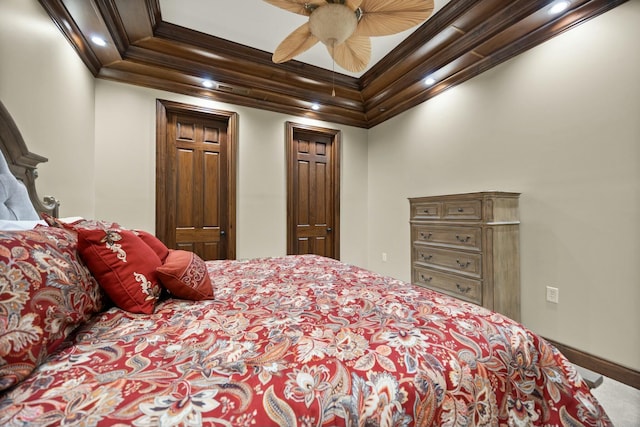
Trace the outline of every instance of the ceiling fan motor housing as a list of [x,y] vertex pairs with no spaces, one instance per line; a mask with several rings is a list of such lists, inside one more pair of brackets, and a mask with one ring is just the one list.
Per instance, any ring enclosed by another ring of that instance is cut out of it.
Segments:
[[354,32],[358,23],[358,18],[356,12],[343,4],[331,3],[316,8],[311,14],[309,18],[309,24],[311,33],[327,46],[333,46],[341,44],[349,38]]

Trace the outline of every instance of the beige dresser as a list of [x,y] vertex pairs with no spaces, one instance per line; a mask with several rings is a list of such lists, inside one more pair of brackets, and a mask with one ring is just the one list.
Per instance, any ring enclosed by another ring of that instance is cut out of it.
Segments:
[[411,266],[413,283],[477,304],[504,314],[515,320],[520,320],[520,271],[519,248],[519,193],[499,192],[479,192],[473,193],[414,198],[410,198],[411,250]]

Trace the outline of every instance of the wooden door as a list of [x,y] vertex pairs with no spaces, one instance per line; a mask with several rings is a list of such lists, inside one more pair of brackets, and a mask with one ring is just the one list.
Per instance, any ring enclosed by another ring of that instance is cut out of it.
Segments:
[[229,120],[216,114],[191,109],[175,108],[174,104],[167,110],[165,101],[165,127],[162,147],[158,144],[157,182],[164,185],[158,185],[156,193],[157,205],[156,219],[158,236],[170,248],[192,251],[205,260],[235,258],[234,208],[229,208],[235,201],[233,186],[235,172],[230,157],[234,157],[229,135]]
[[339,164],[338,160],[340,131],[287,123],[288,190],[288,235],[287,254],[314,254],[339,259]]

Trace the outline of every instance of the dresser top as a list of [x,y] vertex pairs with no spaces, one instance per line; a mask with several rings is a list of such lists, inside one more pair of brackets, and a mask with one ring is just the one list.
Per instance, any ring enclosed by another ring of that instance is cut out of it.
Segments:
[[521,193],[515,192],[493,191],[484,191],[480,192],[475,192],[455,194],[441,195],[428,196],[420,197],[410,197],[409,200],[413,202],[415,201],[418,202],[434,200],[440,201],[450,199],[460,200],[471,199],[494,198],[513,198],[518,199]]

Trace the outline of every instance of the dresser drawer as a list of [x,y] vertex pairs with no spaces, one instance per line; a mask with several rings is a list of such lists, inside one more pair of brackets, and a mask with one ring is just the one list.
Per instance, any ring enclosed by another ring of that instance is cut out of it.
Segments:
[[417,263],[453,271],[457,273],[477,278],[480,278],[482,274],[482,257],[480,253],[471,253],[439,249],[424,245],[416,244],[414,247],[414,262]]
[[463,300],[481,305],[482,303],[482,285],[480,280],[475,280],[438,272],[425,268],[419,267],[414,265],[413,272],[413,283],[417,285],[429,288],[455,297]]
[[442,203],[438,202],[424,202],[412,204],[411,209],[411,219],[418,220],[428,220],[439,219],[442,215]]
[[481,237],[482,233],[481,228],[477,227],[465,227],[426,225],[417,225],[412,228],[413,232],[413,241],[417,243],[422,243],[455,248],[461,248],[477,250],[481,250],[482,245],[482,241]]
[[444,202],[443,213],[443,218],[450,220],[478,220],[482,218],[482,202],[479,200],[466,200],[462,201],[452,201]]

